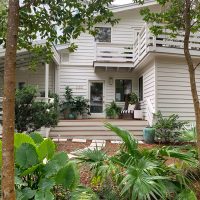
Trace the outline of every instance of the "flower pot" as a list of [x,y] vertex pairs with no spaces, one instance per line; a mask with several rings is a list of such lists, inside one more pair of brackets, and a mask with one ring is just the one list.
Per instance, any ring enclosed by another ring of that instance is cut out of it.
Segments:
[[143,131],[143,137],[145,142],[149,144],[153,144],[154,143],[155,135],[155,129],[153,128],[145,128]]
[[77,112],[77,117],[75,118],[79,120],[83,119],[83,118],[82,114],[78,113]]
[[75,119],[75,115],[73,113],[69,113],[68,116],[69,121],[70,120],[74,120]]

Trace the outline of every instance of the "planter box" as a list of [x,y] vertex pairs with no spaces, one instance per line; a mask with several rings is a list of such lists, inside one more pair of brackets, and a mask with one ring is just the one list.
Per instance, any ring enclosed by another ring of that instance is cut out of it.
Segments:
[[142,110],[134,110],[134,119],[143,119],[143,115]]

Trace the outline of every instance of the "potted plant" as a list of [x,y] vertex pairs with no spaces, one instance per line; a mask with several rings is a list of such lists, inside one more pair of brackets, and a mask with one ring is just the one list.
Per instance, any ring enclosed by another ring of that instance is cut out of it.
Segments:
[[150,126],[146,126],[148,127],[144,128],[143,133],[143,137],[145,142],[149,144],[153,144],[155,140],[155,128],[154,128]]
[[88,103],[89,101],[82,96],[78,96],[74,98],[74,105],[72,109],[73,112],[76,113],[77,119],[81,119],[83,118],[83,114],[85,113],[90,114],[89,109],[89,103]]
[[141,109],[140,108],[139,99],[136,93],[130,93],[129,96],[129,104],[134,105],[135,105],[134,112],[134,119],[143,119],[143,114]]
[[105,110],[106,114],[106,118],[107,117],[111,119],[113,119],[118,118],[121,112],[121,108],[118,106],[117,105],[114,101],[110,103],[110,106],[109,104]]
[[138,97],[136,93],[133,92],[129,94],[128,99],[129,104],[134,105],[138,103],[139,102]]
[[74,98],[72,94],[72,89],[71,89],[67,86],[65,89],[64,99],[60,105],[60,109],[61,107],[60,111],[63,113],[64,119],[74,119],[75,117],[74,113],[71,112],[71,111],[74,106]]

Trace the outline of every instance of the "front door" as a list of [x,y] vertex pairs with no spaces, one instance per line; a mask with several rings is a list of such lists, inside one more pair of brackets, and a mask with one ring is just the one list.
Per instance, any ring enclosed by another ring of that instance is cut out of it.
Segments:
[[104,110],[104,82],[102,81],[91,81],[90,84],[90,111],[92,115],[92,117],[103,117],[104,115],[103,116]]

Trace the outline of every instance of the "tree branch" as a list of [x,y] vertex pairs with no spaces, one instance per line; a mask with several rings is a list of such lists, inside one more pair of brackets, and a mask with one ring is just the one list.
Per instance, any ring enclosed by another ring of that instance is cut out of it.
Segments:
[[199,65],[200,67],[200,63],[198,63],[194,68],[195,71]]

